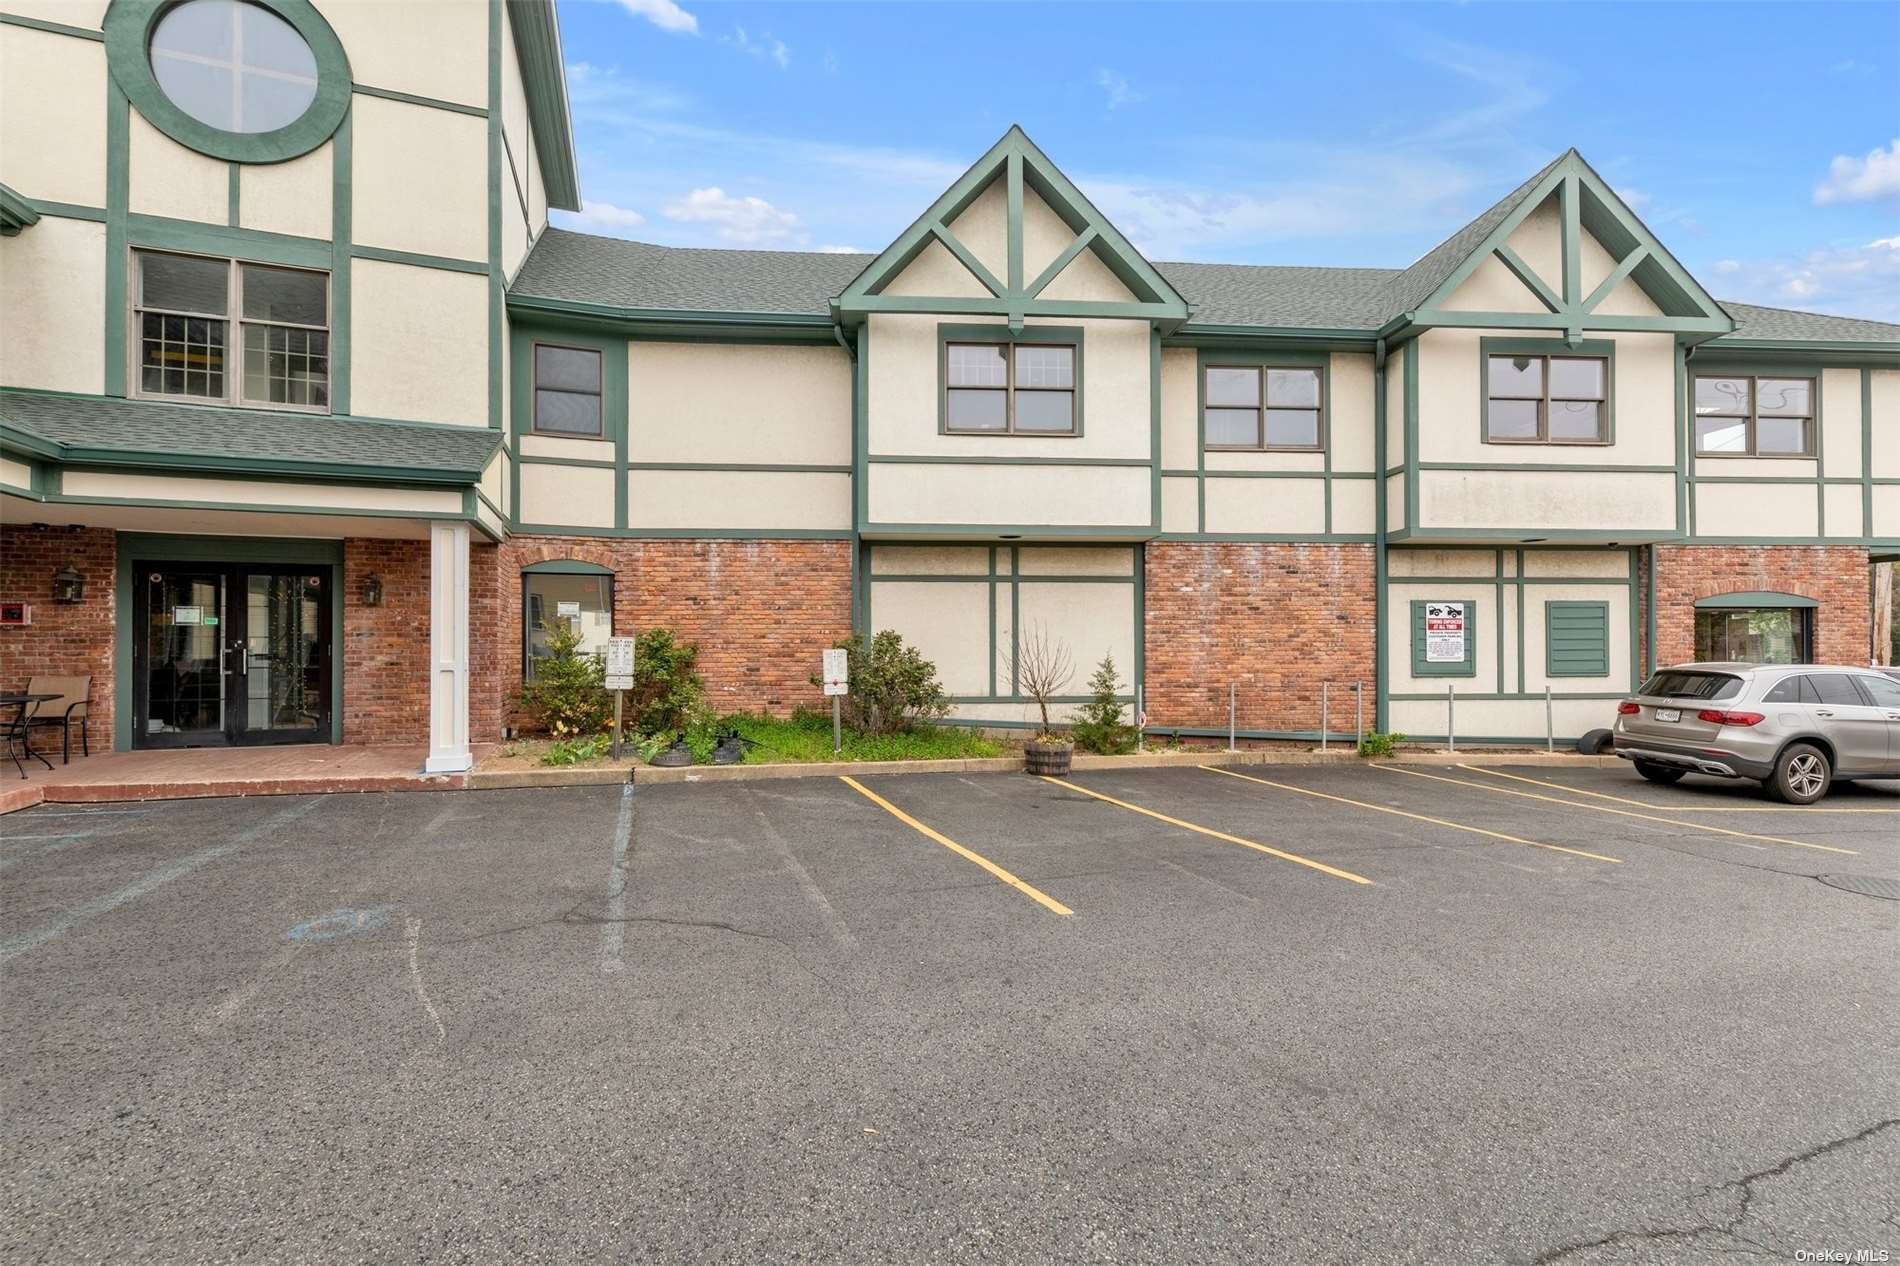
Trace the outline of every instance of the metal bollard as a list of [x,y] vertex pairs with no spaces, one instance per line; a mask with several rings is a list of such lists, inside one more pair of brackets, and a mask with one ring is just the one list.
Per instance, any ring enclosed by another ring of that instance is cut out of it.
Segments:
[[1236,685],[1230,682],[1229,697],[1229,739],[1228,752],[1237,751],[1236,738]]
[[1447,691],[1447,727],[1448,749],[1451,753],[1456,754],[1455,725],[1455,686],[1448,684]]
[[1354,683],[1355,703],[1355,728],[1356,734],[1355,751],[1359,750],[1364,741],[1363,708],[1363,682],[1356,682]]
[[1547,750],[1548,754],[1554,754],[1554,720],[1551,688],[1547,685],[1545,695],[1547,732]]
[[1144,711],[1144,691],[1142,685],[1136,685],[1136,696],[1137,748],[1138,753],[1145,753],[1145,725],[1141,724]]
[[1329,683],[1322,682],[1320,742],[1320,752],[1325,753],[1328,749],[1329,719]]

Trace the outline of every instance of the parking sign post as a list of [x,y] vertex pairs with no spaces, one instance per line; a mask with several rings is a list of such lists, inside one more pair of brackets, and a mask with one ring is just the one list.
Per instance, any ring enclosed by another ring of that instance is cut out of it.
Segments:
[[611,747],[611,758],[617,761],[622,755],[624,693],[633,688],[635,652],[635,639],[630,636],[608,637],[605,654],[603,686],[613,693],[614,712]]
[[834,755],[841,754],[841,699],[848,691],[848,652],[840,647],[822,651],[823,694],[832,700]]

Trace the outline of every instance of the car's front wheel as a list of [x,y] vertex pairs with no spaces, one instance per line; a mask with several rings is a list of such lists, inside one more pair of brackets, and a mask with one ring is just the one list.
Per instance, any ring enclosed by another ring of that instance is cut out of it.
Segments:
[[1650,782],[1662,785],[1674,784],[1682,779],[1687,771],[1680,768],[1640,760],[1634,762],[1636,771],[1644,778]]
[[1784,750],[1778,760],[1772,775],[1764,781],[1764,786],[1772,796],[1788,803],[1802,805],[1814,803],[1826,795],[1832,782],[1831,762],[1824,751],[1808,743],[1794,743]]

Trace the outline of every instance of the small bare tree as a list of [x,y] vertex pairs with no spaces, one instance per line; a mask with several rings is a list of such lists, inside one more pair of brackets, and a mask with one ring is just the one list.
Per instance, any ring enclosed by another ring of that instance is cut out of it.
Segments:
[[1040,742],[1057,739],[1050,717],[1050,701],[1061,694],[1073,676],[1073,659],[1067,644],[1050,636],[1043,625],[1032,623],[1019,634],[1012,658],[1012,668],[1018,691],[1037,703],[1040,713],[1040,728],[1036,736]]

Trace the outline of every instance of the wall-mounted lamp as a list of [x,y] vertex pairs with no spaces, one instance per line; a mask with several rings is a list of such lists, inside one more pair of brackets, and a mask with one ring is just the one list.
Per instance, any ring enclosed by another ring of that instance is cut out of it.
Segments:
[[381,605],[383,600],[383,583],[378,575],[372,571],[365,576],[361,584],[361,604],[368,607],[377,607]]
[[56,603],[67,604],[75,604],[83,601],[85,584],[85,578],[69,563],[56,572],[53,577],[53,598]]

